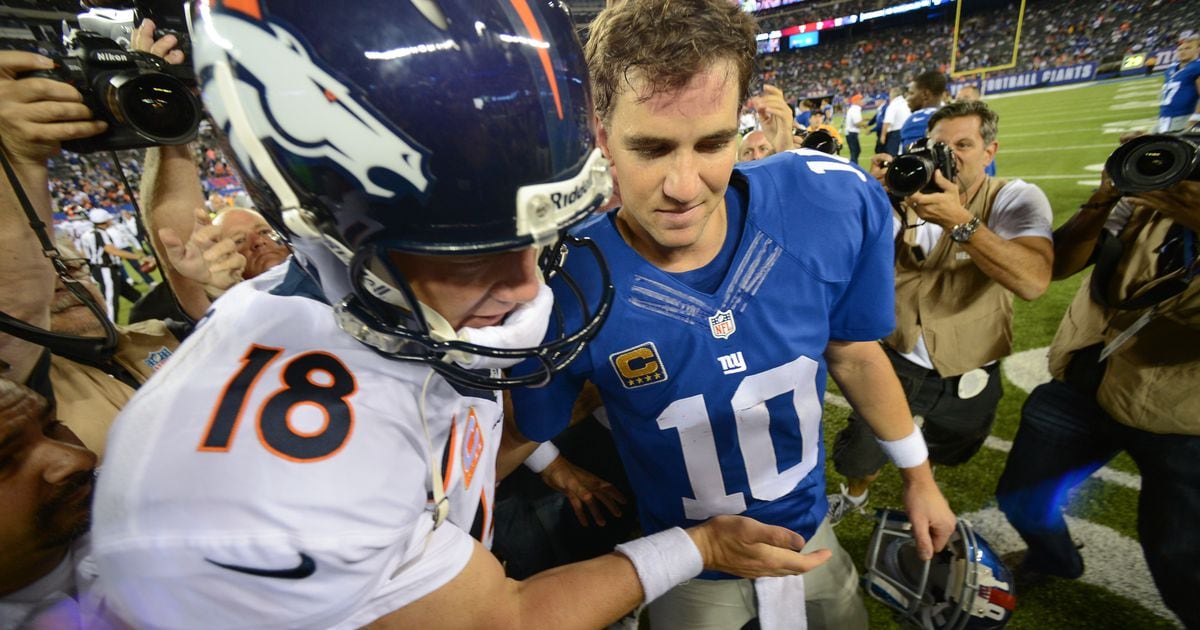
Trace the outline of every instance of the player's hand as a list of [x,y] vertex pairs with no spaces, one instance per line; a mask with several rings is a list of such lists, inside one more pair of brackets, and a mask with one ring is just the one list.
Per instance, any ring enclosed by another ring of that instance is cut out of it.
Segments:
[[106,122],[94,120],[91,110],[82,103],[82,96],[78,90],[67,83],[40,77],[16,79],[17,74],[32,71],[53,69],[55,63],[49,58],[29,52],[8,50],[0,52],[0,134],[12,162],[17,165],[45,165],[46,159],[60,151],[60,142],[93,136],[107,129]]
[[622,515],[620,506],[626,504],[627,500],[617,488],[607,481],[583,469],[576,466],[560,455],[540,473],[542,479],[548,486],[566,496],[572,507],[580,524],[584,526],[588,525],[587,512],[591,514],[597,525],[605,527],[606,523],[601,505],[613,516],[618,517]]
[[163,228],[158,231],[170,263],[181,275],[200,284],[222,291],[242,281],[242,275],[246,262],[245,257],[239,254],[232,239],[221,237],[220,226],[214,226],[205,210],[198,208],[194,212],[195,221],[191,235],[186,244],[171,228]]
[[175,35],[169,34],[158,39],[154,39],[156,24],[150,19],[144,19],[142,23],[132,34],[130,45],[131,49],[150,53],[163,58],[168,64],[177,65],[184,62],[184,53],[177,48],[178,40]]
[[903,500],[912,528],[913,536],[916,543],[919,559],[930,560],[934,553],[943,550],[956,526],[956,518],[931,475],[926,475],[926,480],[914,481],[906,478],[903,493]]
[[832,552],[828,548],[801,554],[806,539],[787,528],[764,524],[746,517],[729,515],[720,515],[686,530],[701,552],[705,569],[726,572],[746,578],[793,575],[808,572],[832,558]]
[[762,94],[750,99],[762,126],[764,132],[775,151],[780,152],[792,149],[792,110],[788,105],[781,90],[773,85],[764,85]]
[[934,171],[934,181],[942,191],[934,193],[915,193],[905,199],[921,219],[938,225],[946,229],[970,221],[973,215],[961,204],[958,185],[948,179],[939,171]]

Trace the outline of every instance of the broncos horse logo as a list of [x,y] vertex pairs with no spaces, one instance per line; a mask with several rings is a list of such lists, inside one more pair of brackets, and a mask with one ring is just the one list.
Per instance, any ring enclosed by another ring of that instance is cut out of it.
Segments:
[[[307,48],[293,33],[276,23],[264,20],[257,2],[250,0],[229,0],[223,4],[224,12],[210,12],[202,2],[204,37],[197,37],[194,48],[196,72],[204,83],[205,104],[216,124],[229,131],[230,112],[219,90],[209,89],[217,63],[235,67],[236,94],[225,94],[224,98],[237,97],[255,134],[261,139],[269,138],[290,153],[307,158],[329,158],[357,180],[363,190],[378,197],[393,198],[398,192],[375,183],[368,174],[375,169],[385,169],[399,175],[421,194],[430,186],[423,167],[424,154],[390,129],[352,95],[349,88],[311,60]],[[230,141],[242,164],[249,165],[246,143],[230,132]]]

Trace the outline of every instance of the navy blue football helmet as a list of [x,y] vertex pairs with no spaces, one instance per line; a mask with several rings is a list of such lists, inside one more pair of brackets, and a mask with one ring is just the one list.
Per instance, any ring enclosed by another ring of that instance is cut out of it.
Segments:
[[965,519],[958,519],[956,530],[942,552],[936,553],[930,561],[920,561],[909,520],[904,512],[881,509],[876,512],[877,523],[869,544],[863,584],[868,593],[899,613],[902,620],[926,630],[999,630],[1007,624],[1016,606],[1015,588],[1011,573],[983,537]]
[[[558,0],[382,0],[337,4],[322,1],[201,0],[191,10],[194,62],[206,107],[257,208],[291,242],[303,267],[318,281],[345,331],[389,357],[424,362],[451,379],[474,387],[499,388],[543,384],[577,355],[607,317],[613,293],[603,258],[594,243],[566,232],[602,205],[613,190],[606,162],[595,145],[586,65],[569,16]],[[575,293],[584,315],[578,325],[546,343],[539,336],[520,348],[476,344],[418,301],[387,253],[476,255],[543,247],[539,262],[546,279],[561,274],[567,286],[575,287],[560,266],[568,250],[593,255],[605,288],[598,297]],[[521,376],[505,376],[496,369],[533,357],[541,368]]]

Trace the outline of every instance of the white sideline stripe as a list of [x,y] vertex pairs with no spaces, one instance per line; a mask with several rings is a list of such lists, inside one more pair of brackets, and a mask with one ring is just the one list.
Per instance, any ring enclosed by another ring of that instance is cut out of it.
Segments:
[[[1085,571],[1080,580],[1132,599],[1160,617],[1180,624],[1179,620],[1163,603],[1150,574],[1139,543],[1105,526],[1067,515],[1066,519],[1073,538],[1085,544],[1080,552],[1084,559]],[[971,522],[975,530],[982,533],[994,551],[1001,555],[1024,549],[1026,545],[998,508],[991,507],[959,516]],[[1016,615],[1022,614],[1018,605]]]

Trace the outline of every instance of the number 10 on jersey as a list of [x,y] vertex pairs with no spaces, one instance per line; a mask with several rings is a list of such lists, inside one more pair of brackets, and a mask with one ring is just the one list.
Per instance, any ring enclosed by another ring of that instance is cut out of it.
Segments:
[[[802,356],[790,362],[743,378],[730,401],[750,493],[756,500],[771,501],[784,496],[812,471],[817,462],[820,423],[822,411],[816,388],[817,362]],[[743,492],[727,493],[721,470],[712,422],[702,393],[672,402],[657,417],[659,429],[677,429],[684,461],[694,498],[682,497],[686,519],[702,520],[721,514],[739,514],[747,508]],[[799,462],[782,471],[778,467],[774,441],[771,434],[771,421],[766,401],[789,392],[798,419],[802,452]]]

